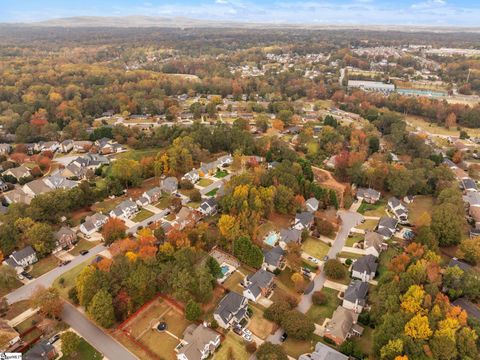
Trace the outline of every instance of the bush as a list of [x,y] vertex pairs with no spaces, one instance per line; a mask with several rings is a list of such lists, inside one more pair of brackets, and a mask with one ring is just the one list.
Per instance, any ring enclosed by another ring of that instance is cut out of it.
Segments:
[[258,360],[273,360],[271,359],[280,360],[288,360],[288,356],[280,345],[273,344],[269,342],[264,342],[263,344],[259,346],[256,356]]
[[202,311],[199,305],[194,301],[190,300],[187,304],[185,310],[185,315],[186,319],[190,321],[194,321],[198,320],[202,313]]
[[189,190],[194,188],[194,185],[189,181],[185,179],[183,179],[179,181],[179,187],[182,189]]
[[321,291],[317,291],[312,294],[312,302],[316,305],[323,305],[327,303],[327,298],[325,294]]
[[218,328],[218,326],[219,326],[217,321],[215,319],[211,321],[210,326],[213,330],[214,329]]
[[326,276],[329,278],[337,280],[345,278],[347,272],[345,268],[341,262],[335,259],[329,259],[325,264],[323,269]]
[[197,189],[193,189],[189,197],[192,202],[200,202],[201,200],[201,194],[199,190]]
[[347,260],[346,258],[345,264],[349,266],[351,265],[353,261],[351,260],[353,259],[348,258]]
[[72,287],[68,292],[68,297],[73,303],[78,305],[79,304],[78,293],[76,287]]
[[302,313],[297,310],[291,310],[283,314],[281,322],[281,325],[284,329],[288,335],[295,339],[304,340],[308,339],[313,333],[315,329],[314,323],[309,317]]
[[317,219],[316,222],[316,227],[318,232],[322,235],[327,236],[331,236],[334,232],[334,227],[330,222],[323,219]]
[[255,352],[257,349],[256,343],[254,342],[249,342],[248,344],[247,342],[246,348],[247,352],[251,354],[255,353]]
[[277,301],[279,302],[274,302],[271,306],[264,311],[264,317],[268,320],[275,322],[275,323],[280,324],[284,314],[291,310],[295,306],[292,306],[289,302],[285,301]]

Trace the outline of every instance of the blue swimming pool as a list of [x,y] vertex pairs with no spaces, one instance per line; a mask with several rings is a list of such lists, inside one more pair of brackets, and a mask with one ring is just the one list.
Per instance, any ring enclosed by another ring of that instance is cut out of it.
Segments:
[[273,233],[269,233],[264,240],[265,243],[273,247],[274,246],[275,246],[279,238],[279,237],[278,233],[271,232]]
[[221,270],[223,275],[224,275],[229,271],[229,267],[225,265],[223,265],[222,267],[221,265]]

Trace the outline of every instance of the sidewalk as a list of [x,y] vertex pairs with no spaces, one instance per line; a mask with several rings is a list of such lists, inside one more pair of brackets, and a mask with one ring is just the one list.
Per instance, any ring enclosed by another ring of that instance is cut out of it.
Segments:
[[37,308],[34,309],[30,308],[28,309],[13,319],[8,321],[8,324],[12,327],[13,327],[19,324],[36,313],[37,313],[39,309]]

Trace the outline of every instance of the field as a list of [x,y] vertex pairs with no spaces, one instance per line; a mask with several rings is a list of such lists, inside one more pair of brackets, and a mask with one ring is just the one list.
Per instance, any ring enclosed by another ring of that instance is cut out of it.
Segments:
[[141,209],[132,219],[132,221],[136,222],[140,222],[145,220],[154,215],[152,212],[146,209]]
[[424,213],[431,214],[434,202],[432,196],[424,196],[420,195],[415,197],[412,203],[408,204],[409,214],[409,218],[410,222],[414,225],[418,225],[421,218]]
[[29,274],[36,278],[48,272],[58,266],[59,260],[55,256],[51,255],[38,261],[37,263],[33,264],[31,271],[29,271]]
[[[124,329],[132,338],[139,342],[154,354],[162,354],[162,358],[175,360],[175,355],[174,350],[182,337],[185,329],[190,324],[184,317],[182,313],[161,299],[157,299],[145,309],[135,316],[127,325]],[[167,322],[167,331],[163,332],[159,332],[155,327],[160,320]],[[135,347],[129,350],[135,352]]]
[[333,313],[340,303],[340,299],[337,297],[339,292],[335,290],[328,288],[324,287],[321,291],[326,296],[327,300],[326,304],[322,305],[317,305],[313,304],[308,311],[306,315],[316,323],[322,325],[326,318],[330,318]]
[[363,201],[358,210],[358,213],[362,214],[366,216],[376,216],[380,217],[385,215],[385,208],[386,202],[381,200],[375,204],[371,204],[364,202]]
[[199,180],[197,184],[202,187],[205,187],[212,184],[214,182],[211,179],[203,178]]
[[162,210],[166,208],[170,205],[170,198],[169,196],[165,196],[160,199],[159,202],[153,205],[161,210]]
[[76,256],[80,254],[80,251],[85,250],[89,250],[94,247],[100,243],[100,241],[89,241],[84,239],[80,239],[79,241],[71,251],[69,251],[70,254],[74,256]]
[[215,177],[220,179],[226,177],[228,174],[229,173],[225,170],[220,170],[216,172]]
[[99,360],[103,358],[103,356],[92,346],[86,341],[82,338],[81,337],[80,343],[78,347],[75,355],[66,356],[62,356],[59,360],[80,360],[84,359]]
[[[81,271],[87,266],[89,265],[90,261],[88,260],[74,267],[59,277],[53,282],[53,286],[59,290],[61,296],[68,299],[68,292],[74,285],[75,287],[76,278]],[[63,278],[63,284],[61,284],[61,280],[59,280]]]
[[[418,127],[425,131],[436,135],[459,136],[459,132],[456,128],[448,129],[444,127],[428,122],[421,117],[417,116],[409,115],[406,117],[406,121],[414,127],[416,128]],[[480,129],[464,128],[470,136],[476,137],[480,136]]]
[[314,257],[318,259],[322,259],[328,252],[330,248],[330,247],[322,241],[311,237],[308,237],[304,242],[302,246],[303,251]]
[[234,359],[247,359],[250,357],[245,347],[245,342],[241,337],[230,331],[227,334],[224,340],[213,356],[213,360],[231,360],[232,358],[231,354],[234,354]]

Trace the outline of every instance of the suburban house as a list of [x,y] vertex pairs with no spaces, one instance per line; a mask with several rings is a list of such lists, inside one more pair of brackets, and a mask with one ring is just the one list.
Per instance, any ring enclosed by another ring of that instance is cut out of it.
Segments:
[[306,210],[313,213],[317,211],[319,206],[319,202],[316,198],[312,197],[305,202],[305,204]]
[[291,243],[300,243],[302,238],[302,231],[295,228],[291,228],[289,229],[281,229],[280,232],[279,240],[279,244],[281,248],[285,250],[288,244]]
[[101,154],[110,154],[119,152],[123,150],[123,146],[115,142],[111,139],[107,138],[103,138],[96,141],[95,140],[94,146],[99,150],[97,151]]
[[179,230],[182,230],[187,227],[195,225],[199,218],[198,213],[197,213],[192,209],[188,207],[184,206],[183,206],[178,213],[175,221]]
[[222,156],[217,159],[217,163],[218,167],[226,167],[232,164],[233,162],[233,158],[231,154],[226,155]]
[[79,152],[79,153],[88,151],[92,146],[94,144],[90,141],[74,141],[73,144],[73,149],[75,152]]
[[2,180],[0,180],[0,192],[3,192],[8,190],[8,185]]
[[306,230],[304,229],[309,230],[313,224],[314,220],[314,215],[310,212],[306,211],[306,212],[297,213],[295,217],[295,221],[293,227],[294,228],[301,231]]
[[11,326],[9,325],[7,321],[0,319],[0,352],[6,352],[17,343],[20,341],[20,337],[18,332]]
[[403,205],[399,199],[395,197],[391,197],[388,201],[388,209],[392,212],[399,222],[403,224],[408,222],[408,211],[407,207]]
[[237,293],[232,291],[225,295],[222,299],[214,312],[214,318],[217,322],[222,328],[227,329],[231,326],[239,323],[243,320],[248,318],[248,299],[241,295]]
[[447,266],[450,268],[456,266],[465,272],[468,271],[472,270],[472,266],[469,264],[460,260],[459,260],[455,257],[449,261],[449,262]]
[[80,230],[83,234],[88,235],[90,235],[100,230],[103,225],[108,221],[108,217],[107,216],[100,213],[96,213],[92,216],[88,216],[85,218],[85,222],[80,225]]
[[176,177],[168,177],[160,181],[160,187],[161,191],[166,192],[164,193],[172,194],[176,192],[178,188],[178,181]]
[[374,204],[379,200],[381,196],[380,192],[370,188],[358,188],[356,194],[357,199],[365,202],[370,204]]
[[149,204],[156,203],[160,198],[162,194],[162,189],[159,187],[155,187],[143,193],[141,197],[137,200],[137,204],[141,205],[139,206],[144,206]]
[[38,195],[52,191],[54,189],[47,185],[43,179],[36,179],[23,185],[22,189],[24,193],[32,197],[34,197]]
[[372,255],[378,258],[379,257],[381,252],[387,248],[387,244],[384,241],[384,237],[380,234],[376,232],[367,230],[365,233],[364,244],[364,249],[366,254],[368,255]]
[[256,273],[246,276],[242,283],[244,287],[243,296],[252,301],[255,302],[261,297],[268,297],[271,293],[273,289],[274,283],[274,274],[263,269],[259,269]]
[[186,173],[182,178],[183,180],[187,180],[194,184],[200,179],[199,173],[197,169],[192,169],[192,170]]
[[185,330],[183,334],[183,338],[180,343],[176,348],[177,356],[177,360],[202,360],[206,359],[213,354],[220,344],[221,340],[220,334],[208,327],[202,324],[199,325],[191,324]]
[[26,178],[31,176],[30,170],[26,167],[22,165],[15,168],[12,168],[7,170],[2,173],[3,176],[8,175],[6,176],[11,176],[15,178],[18,181],[23,178]]
[[196,209],[205,216],[215,215],[217,211],[218,207],[218,205],[216,199],[212,197],[210,197],[203,201],[199,207]]
[[345,291],[342,306],[347,309],[352,310],[357,313],[362,313],[363,308],[366,304],[366,299],[368,291],[369,286],[367,282],[365,282],[358,280],[352,280],[351,282]]
[[61,249],[71,247],[76,241],[77,237],[75,232],[69,228],[65,226],[63,226],[53,235],[55,236],[56,244],[57,249]]
[[365,282],[367,282],[374,279],[377,269],[378,265],[376,261],[378,259],[373,255],[365,255],[355,261],[352,266],[352,278],[360,279]]
[[138,212],[138,205],[130,199],[123,201],[109,213],[110,217],[128,219]]
[[475,181],[469,177],[466,177],[461,179],[460,184],[461,188],[466,192],[477,192],[478,190],[477,186]]
[[383,236],[384,240],[390,239],[395,233],[397,229],[398,222],[395,218],[388,217],[384,216],[386,217],[381,217],[377,226],[377,228],[376,232]]
[[9,144],[5,143],[1,143],[0,146],[0,154],[4,155],[8,155],[12,150],[12,146]]
[[202,163],[199,169],[200,175],[204,176],[205,175],[213,175],[217,170],[219,166],[218,162],[216,161],[211,161],[213,162],[206,163]]
[[3,194],[4,199],[5,203],[9,204],[16,203],[30,204],[33,198],[32,196],[25,194],[25,192],[20,188],[16,188],[12,190]]
[[5,261],[6,264],[11,266],[17,270],[17,272],[21,272],[27,267],[38,261],[36,253],[34,249],[29,245],[18,251],[14,251]]
[[73,140],[69,140],[71,139],[67,140],[64,140],[64,141],[60,143],[59,150],[59,151],[63,153],[67,153],[73,149]]
[[343,354],[323,343],[318,342],[315,347],[315,352],[308,354],[302,354],[297,360],[348,360],[349,358],[348,356]]
[[55,348],[52,344],[49,343],[47,339],[45,339],[38,342],[23,355],[23,360],[49,360],[54,359],[57,355]]
[[264,256],[264,262],[262,266],[264,267],[268,270],[272,272],[273,272],[278,269],[282,269],[283,268],[285,264],[283,260],[284,260],[285,251],[281,248],[283,247],[277,245],[277,246],[274,247],[270,249],[265,249],[263,250]]
[[363,332],[364,328],[357,324],[358,314],[351,310],[345,308],[339,305],[334,312],[331,319],[326,326],[324,336],[330,339],[336,343],[334,344],[340,345],[346,340],[353,336],[360,336]]
[[58,172],[54,174],[43,179],[46,185],[52,189],[71,189],[79,185],[76,181],[70,180],[62,176],[61,176]]
[[38,150],[41,151],[50,151],[53,153],[55,153],[60,147],[60,143],[56,141],[48,141],[46,142],[39,142],[38,145]]

